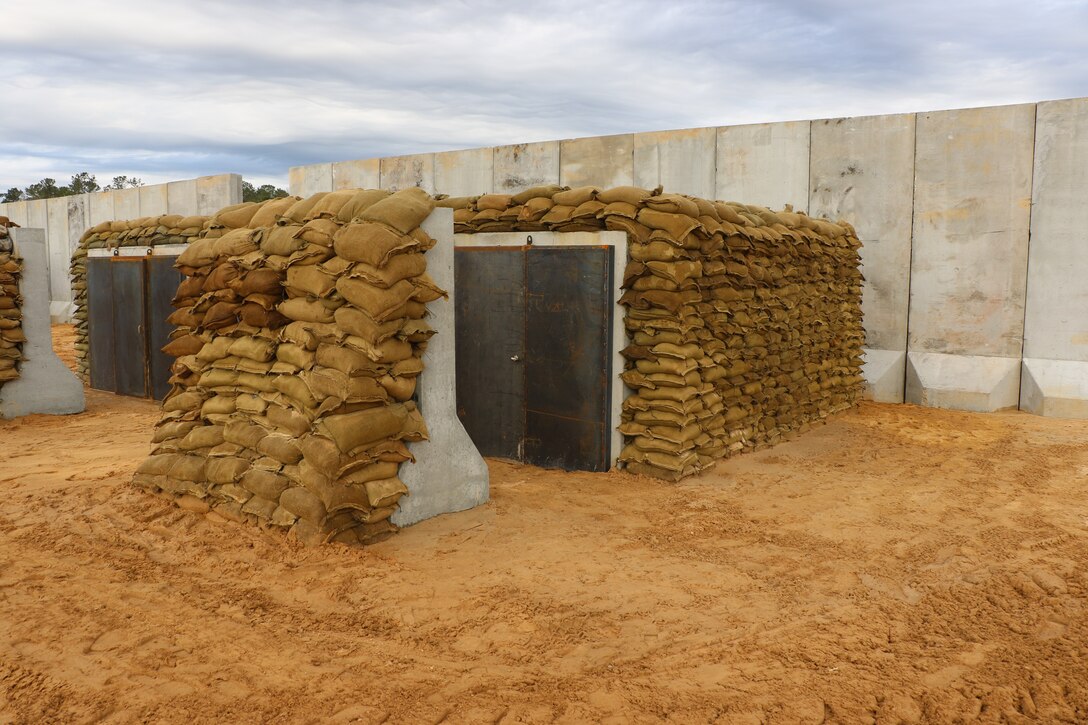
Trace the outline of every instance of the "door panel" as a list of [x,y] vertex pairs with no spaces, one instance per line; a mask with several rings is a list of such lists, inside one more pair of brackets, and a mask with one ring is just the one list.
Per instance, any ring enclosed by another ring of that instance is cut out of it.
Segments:
[[145,263],[143,258],[112,258],[114,317],[113,333],[114,337],[116,376],[116,392],[127,395],[147,397],[147,340],[145,286]]
[[115,358],[113,329],[114,321],[113,286],[112,274],[113,266],[110,258],[88,258],[87,263],[89,369],[90,386],[95,389],[113,392],[116,388]]
[[152,397],[157,400],[162,400],[169,391],[171,385],[167,382],[171,374],[170,368],[174,359],[160,350],[170,341],[169,335],[176,329],[166,320],[173,311],[171,302],[184,275],[173,267],[177,257],[150,257],[148,264],[148,321],[150,389]]
[[521,447],[525,432],[525,374],[523,365],[525,325],[525,249],[518,247],[463,247],[455,252],[457,407],[462,423],[482,455],[518,459],[521,455]]
[[526,348],[525,362],[526,392],[526,438],[524,460],[535,465],[576,470],[604,471],[610,467],[611,340],[613,247],[531,247],[527,259]]

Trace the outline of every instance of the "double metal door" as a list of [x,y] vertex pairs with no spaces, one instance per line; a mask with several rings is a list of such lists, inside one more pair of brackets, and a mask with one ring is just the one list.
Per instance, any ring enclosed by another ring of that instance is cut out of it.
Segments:
[[133,257],[89,257],[87,268],[90,382],[92,388],[134,396],[161,400],[169,390],[171,358],[161,351],[174,328],[166,320],[173,310],[170,303],[183,276],[172,266],[176,258],[163,256]]
[[455,251],[457,383],[458,412],[464,426],[483,455],[514,459],[546,467],[596,471],[609,470],[611,458],[610,443],[613,247],[524,247],[459,247]]

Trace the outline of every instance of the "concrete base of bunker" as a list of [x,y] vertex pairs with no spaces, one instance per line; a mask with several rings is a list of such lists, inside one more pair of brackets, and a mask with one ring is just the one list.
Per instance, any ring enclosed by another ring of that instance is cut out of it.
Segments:
[[423,358],[426,372],[420,377],[417,389],[418,405],[428,425],[430,440],[412,443],[408,447],[417,460],[414,464],[402,466],[400,478],[410,492],[400,502],[392,521],[399,526],[406,526],[440,514],[468,509],[486,502],[489,497],[489,476],[487,466],[459,420],[456,410],[456,387],[454,297],[456,293],[453,268],[454,258],[452,210],[436,208],[421,226],[438,242],[428,253],[428,270],[437,285],[448,291],[449,298],[432,302],[429,307],[432,325],[439,332],[432,338]]
[[14,229],[10,231],[17,252],[23,259],[21,291],[23,298],[23,330],[27,339],[22,349],[24,359],[20,366],[20,377],[5,385],[0,393],[0,418],[6,419],[33,414],[50,414],[57,415],[80,413],[86,408],[82,384],[57,356],[52,349],[50,322],[50,305],[48,295],[48,274],[45,233],[39,229]]

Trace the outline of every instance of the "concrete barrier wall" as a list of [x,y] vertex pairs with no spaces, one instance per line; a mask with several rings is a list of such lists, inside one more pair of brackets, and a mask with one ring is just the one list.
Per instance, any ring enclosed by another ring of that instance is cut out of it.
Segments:
[[1035,119],[1034,104],[918,114],[917,132],[906,395],[909,403],[985,411],[1018,407],[1026,285]]
[[915,116],[913,114],[833,119],[811,122],[810,178],[811,190],[809,209],[813,215],[853,221],[863,246],[861,252],[866,283],[863,290],[863,310],[866,332],[864,372],[872,398],[885,402],[904,402],[904,392],[911,262],[912,215],[914,194]]
[[829,119],[619,135],[297,167],[291,170],[291,193],[308,194],[340,185],[340,173],[386,189],[417,185],[431,192],[458,195],[516,192],[541,183],[662,186],[671,191],[797,210],[853,221],[863,242],[864,308],[867,339],[865,374],[875,400],[983,410],[1017,407],[1049,415],[1088,417],[1088,254],[1083,252],[1088,207],[1081,200],[1088,182],[1088,98],[1012,106],[872,117]]
[[1021,408],[1039,414],[1066,417],[1088,418],[1088,98],[1040,103],[1037,108],[1031,223],[1021,389]]
[[165,214],[200,215],[209,214],[224,206],[240,202],[242,193],[242,176],[235,174],[224,174],[136,188],[29,201],[0,204],[0,215],[7,216],[22,227],[42,229],[46,232],[50,307],[54,319],[69,319],[72,297],[68,273],[70,259],[84,231],[89,227],[107,220],[128,219]]

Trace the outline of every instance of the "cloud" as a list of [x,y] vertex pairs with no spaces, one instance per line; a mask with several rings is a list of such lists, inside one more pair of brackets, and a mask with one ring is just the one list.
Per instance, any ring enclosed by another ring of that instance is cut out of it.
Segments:
[[1088,94],[1087,9],[1081,2],[849,2],[845,0],[778,0],[773,2],[602,0],[590,3],[555,0],[545,5],[502,2],[341,1],[188,2],[66,1],[23,5],[0,47],[0,189],[88,169],[103,178],[127,172],[155,181],[234,170],[255,181],[285,183],[287,166],[315,162],[644,130],[922,110],[1031,101]]

